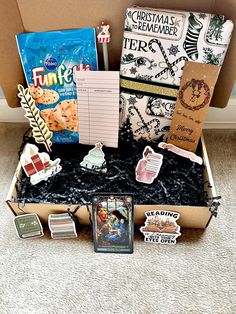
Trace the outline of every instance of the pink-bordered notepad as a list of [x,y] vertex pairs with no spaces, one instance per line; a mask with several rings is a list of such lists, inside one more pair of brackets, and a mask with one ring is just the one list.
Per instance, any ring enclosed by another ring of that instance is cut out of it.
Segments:
[[104,146],[113,147],[118,147],[119,112],[119,71],[82,71],[74,70],[74,77],[77,89],[77,98],[79,117],[79,143],[84,144],[93,145],[98,142],[102,142]]

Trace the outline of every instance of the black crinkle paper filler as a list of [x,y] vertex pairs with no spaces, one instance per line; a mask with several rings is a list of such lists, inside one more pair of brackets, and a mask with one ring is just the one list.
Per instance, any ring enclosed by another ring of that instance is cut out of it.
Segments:
[[[83,159],[94,146],[80,145],[64,145],[54,144],[52,147],[51,159],[61,158],[61,164],[62,168],[61,172],[50,178],[46,181],[41,182],[35,186],[31,185],[29,178],[24,173],[21,180],[16,183],[17,194],[17,201],[20,203],[44,203],[67,204],[76,204],[81,203],[81,199],[85,202],[90,203],[92,193],[104,192],[107,193],[133,193],[135,203],[148,205],[155,204],[183,205],[196,206],[207,206],[206,194],[204,190],[203,166],[200,165],[166,150],[158,148],[158,143],[149,143],[142,141],[137,142],[124,142],[119,144],[119,149],[103,147],[107,165],[107,173],[96,173],[84,170],[80,167],[80,163]],[[150,145],[155,152],[163,154],[163,164],[159,174],[152,184],[146,184],[135,181],[135,169],[146,145]],[[32,138],[25,136],[24,143],[30,142],[35,144]],[[44,147],[38,145],[40,152],[44,151]]]

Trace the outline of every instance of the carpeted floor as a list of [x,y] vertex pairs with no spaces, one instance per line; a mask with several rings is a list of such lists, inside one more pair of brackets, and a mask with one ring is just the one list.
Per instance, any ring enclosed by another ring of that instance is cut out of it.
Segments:
[[12,178],[17,164],[17,152],[25,127],[21,125],[0,124],[0,175],[1,201],[0,224],[0,314],[45,314],[112,313],[179,314],[177,313],[230,314],[236,313],[236,289],[235,244],[236,162],[236,130],[208,130],[204,132],[217,192],[223,196],[217,219],[213,219],[207,230],[184,229],[176,246],[163,246],[144,243],[141,235],[136,230],[134,254],[130,255],[100,254],[94,253],[91,232],[87,227],[82,230],[78,239],[74,240],[52,240],[47,232],[43,238],[31,240],[19,240],[16,236],[12,221],[13,215],[4,202]]

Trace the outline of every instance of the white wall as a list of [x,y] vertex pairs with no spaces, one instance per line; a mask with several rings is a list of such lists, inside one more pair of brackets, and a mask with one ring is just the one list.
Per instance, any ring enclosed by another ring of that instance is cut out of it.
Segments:
[[228,104],[226,108],[222,109],[218,108],[209,108],[208,114],[206,119],[205,128],[210,129],[218,128],[219,129],[228,128],[232,128],[236,129],[236,82],[232,91],[231,97]]
[[18,123],[25,122],[29,121],[24,117],[24,111],[21,107],[19,108],[10,108],[4,98],[0,98],[0,122],[11,122]]
[[208,113],[204,127],[206,129],[236,129],[236,96],[232,95],[226,108],[216,108],[210,107]]

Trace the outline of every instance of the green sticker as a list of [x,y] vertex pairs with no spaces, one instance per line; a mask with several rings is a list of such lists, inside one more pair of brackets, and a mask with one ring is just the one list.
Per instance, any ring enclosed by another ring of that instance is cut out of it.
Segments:
[[21,239],[31,238],[43,236],[43,229],[41,223],[37,214],[33,213],[34,214],[27,214],[18,216],[14,218],[14,223],[18,237]]

